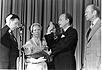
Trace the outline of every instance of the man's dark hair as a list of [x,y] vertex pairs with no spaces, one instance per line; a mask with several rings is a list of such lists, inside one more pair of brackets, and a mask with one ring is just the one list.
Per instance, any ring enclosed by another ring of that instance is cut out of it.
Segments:
[[19,21],[19,17],[17,15],[13,14],[11,14],[7,15],[7,17],[5,18],[5,22],[6,24],[6,19],[9,15],[11,15],[13,16],[9,19],[15,20],[13,19],[18,19]]
[[65,13],[65,18],[68,19],[69,19],[70,25],[73,23],[73,19],[71,15],[69,13]]
[[13,14],[12,13],[13,16],[9,19],[13,19],[17,18],[19,21],[19,17],[17,15]]

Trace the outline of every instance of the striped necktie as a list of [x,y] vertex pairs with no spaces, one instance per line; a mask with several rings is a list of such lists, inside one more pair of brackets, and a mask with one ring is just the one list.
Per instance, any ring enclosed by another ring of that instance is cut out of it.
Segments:
[[92,29],[89,27],[86,37],[87,39]]

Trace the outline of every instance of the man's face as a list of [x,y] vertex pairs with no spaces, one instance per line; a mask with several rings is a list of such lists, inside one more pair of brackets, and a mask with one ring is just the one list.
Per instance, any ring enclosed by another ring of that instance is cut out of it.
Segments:
[[93,12],[90,6],[88,6],[85,11],[85,14],[86,20],[92,21],[93,17],[94,17]]
[[12,30],[13,30],[17,28],[18,28],[19,24],[19,21],[16,17],[13,21],[11,18],[11,22]]
[[68,23],[68,22],[65,18],[65,14],[61,14],[63,15],[60,15],[59,20],[58,22],[60,27],[65,28]]

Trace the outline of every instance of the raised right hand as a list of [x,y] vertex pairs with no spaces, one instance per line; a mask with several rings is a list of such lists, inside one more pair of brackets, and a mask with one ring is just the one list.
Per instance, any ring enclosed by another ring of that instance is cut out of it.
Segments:
[[47,30],[47,34],[50,34],[52,29],[54,28],[54,26],[52,22],[50,22],[50,24]]

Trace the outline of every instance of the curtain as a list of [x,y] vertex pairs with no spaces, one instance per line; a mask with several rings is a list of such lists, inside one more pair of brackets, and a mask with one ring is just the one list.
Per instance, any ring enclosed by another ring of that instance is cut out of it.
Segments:
[[[76,57],[77,65],[77,70],[78,70],[82,67],[81,66],[83,59],[83,50],[85,49],[83,49],[85,46],[84,47],[85,33],[89,25],[88,22],[86,22],[84,15],[86,6],[89,4],[94,4],[100,7],[101,10],[101,0],[0,0],[0,30],[5,24],[4,20],[7,15],[11,13],[18,15],[20,18],[20,23],[25,25],[25,26],[22,32],[22,36],[21,38],[18,30],[15,31],[15,35],[18,41],[19,47],[21,47],[25,42],[31,38],[30,31],[29,32],[29,27],[32,23],[37,22],[41,24],[43,28],[42,32],[41,37],[42,38],[46,32],[47,26],[48,26],[50,21],[54,22],[55,23],[59,22],[58,21],[59,15],[64,12],[69,12],[73,17],[73,27],[77,29],[78,33],[78,41],[76,51],[76,55],[75,53]],[[21,39],[22,37],[22,41]]]

